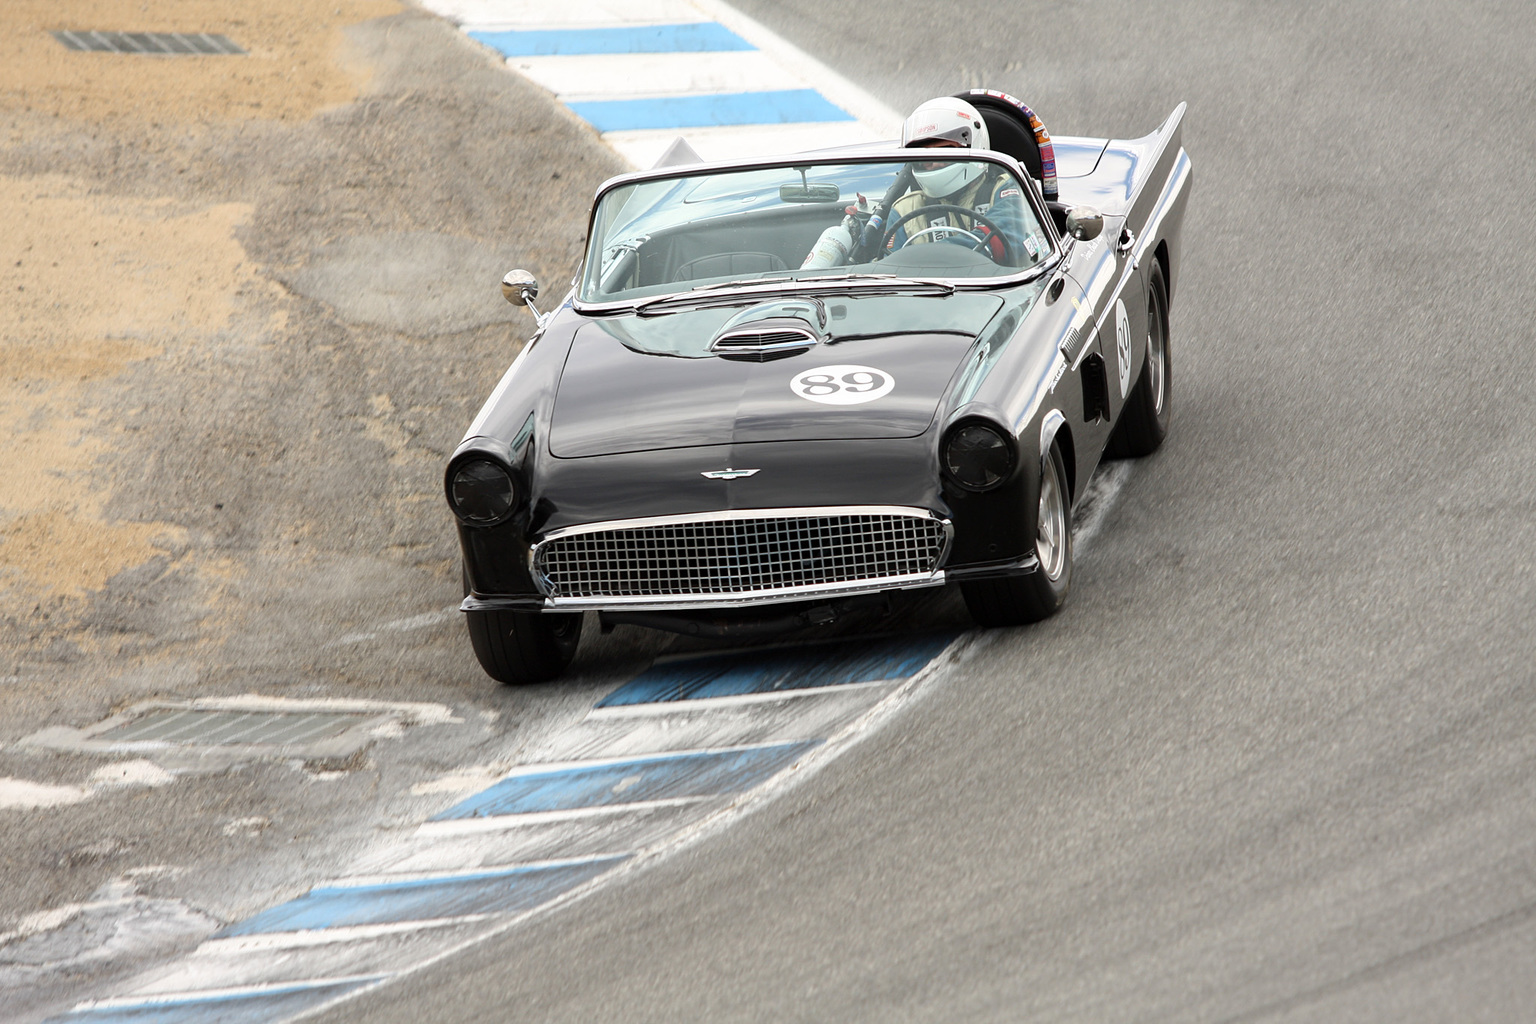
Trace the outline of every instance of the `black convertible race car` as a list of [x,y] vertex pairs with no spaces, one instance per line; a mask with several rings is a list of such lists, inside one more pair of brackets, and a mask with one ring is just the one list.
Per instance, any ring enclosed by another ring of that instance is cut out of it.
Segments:
[[[987,626],[1037,621],[1060,608],[1072,583],[1071,510],[1101,458],[1150,454],[1164,439],[1170,410],[1169,304],[1177,286],[1191,162],[1181,146],[1182,104],[1155,133],[1133,141],[1050,137],[1024,104],[999,92],[962,93],[985,117],[992,148],[957,151],[942,165],[933,152],[883,144],[708,166],[677,145],[659,168],[606,181],[593,204],[586,256],[571,291],[517,356],[448,462],[444,486],[461,538],[469,636],[482,667],[509,684],[554,679],[571,660],[587,610],[603,620],[709,636],[749,635],[828,622],[899,590],[957,583],[975,620]],[[987,199],[1013,195],[1013,205],[913,202],[915,171],[959,163]],[[532,276],[515,270],[502,283],[509,300],[534,305],[538,290]]]

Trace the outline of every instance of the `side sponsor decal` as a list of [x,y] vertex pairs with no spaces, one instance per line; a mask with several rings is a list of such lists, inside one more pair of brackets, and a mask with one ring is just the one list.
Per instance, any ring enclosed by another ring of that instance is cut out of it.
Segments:
[[790,382],[790,388],[796,395],[809,401],[831,405],[856,405],[874,401],[890,393],[894,387],[894,379],[888,372],[868,366],[851,364],[840,364],[815,367],[798,373]]
[[1127,396],[1130,381],[1131,337],[1128,315],[1123,300],[1117,300],[1116,309],[1116,320],[1118,375],[1121,399]]

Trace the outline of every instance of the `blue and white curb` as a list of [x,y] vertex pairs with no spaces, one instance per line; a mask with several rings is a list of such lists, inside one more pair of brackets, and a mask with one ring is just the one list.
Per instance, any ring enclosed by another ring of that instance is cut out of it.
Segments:
[[424,0],[425,6],[460,25],[469,36],[504,55],[509,67],[552,93],[636,168],[652,167],[676,138],[683,137],[704,160],[726,160],[892,139],[899,136],[901,117],[873,96],[810,57],[768,29],[717,0],[584,0],[557,5],[544,0]]
[[221,930],[185,958],[135,981],[122,996],[85,1003],[51,1020],[76,1024],[249,1024],[293,1020],[434,963],[542,913],[548,913],[730,824],[827,762],[896,711],[941,664],[975,642],[945,634],[894,639],[867,639],[663,660],[607,696],[582,722],[553,739],[536,761],[516,767],[490,786],[440,809],[405,839],[367,856],[351,873]]

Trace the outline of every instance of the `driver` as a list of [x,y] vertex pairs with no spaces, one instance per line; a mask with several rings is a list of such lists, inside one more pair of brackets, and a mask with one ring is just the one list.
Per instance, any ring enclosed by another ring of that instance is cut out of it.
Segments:
[[[898,226],[886,243],[887,253],[908,244],[937,241],[958,243],[988,254],[996,262],[1024,266],[1036,262],[1045,248],[1044,242],[1025,226],[1030,223],[1018,182],[998,165],[970,161],[937,160],[913,164],[914,188],[895,202],[886,222],[893,223],[906,214],[916,214]],[[989,133],[981,113],[966,100],[942,96],[920,104],[903,124],[902,145],[908,148],[943,149],[990,149]],[[988,226],[956,209],[945,209],[929,215],[918,212],[930,206],[961,207],[984,215],[1007,238],[1007,249]]]

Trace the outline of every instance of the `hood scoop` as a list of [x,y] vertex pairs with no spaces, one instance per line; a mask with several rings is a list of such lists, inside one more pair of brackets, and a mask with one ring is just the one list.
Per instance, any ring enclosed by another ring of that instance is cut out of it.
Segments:
[[819,298],[770,301],[748,308],[730,319],[710,342],[710,350],[722,358],[741,361],[766,362],[802,353],[827,340],[825,305]]

